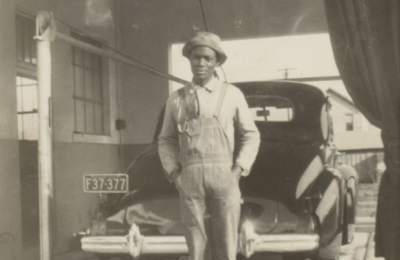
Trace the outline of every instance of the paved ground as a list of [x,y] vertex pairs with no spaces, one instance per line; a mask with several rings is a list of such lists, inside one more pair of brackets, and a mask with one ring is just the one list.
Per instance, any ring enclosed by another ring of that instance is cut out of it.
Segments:
[[374,237],[374,233],[369,233],[359,232],[358,234],[357,232],[354,240],[350,245],[342,246],[342,254],[339,260],[385,260],[382,258],[377,258],[374,256],[375,252],[374,248],[375,246],[373,238]]

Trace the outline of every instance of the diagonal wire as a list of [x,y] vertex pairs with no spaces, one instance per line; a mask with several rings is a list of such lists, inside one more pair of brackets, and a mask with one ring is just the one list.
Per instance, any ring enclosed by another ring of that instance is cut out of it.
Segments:
[[[141,66],[143,71],[146,71],[153,74],[159,76],[163,75],[162,76],[170,80],[185,84],[187,81],[169,74],[160,71],[142,62],[132,58],[125,54],[105,44],[101,46],[116,53],[136,63]],[[59,19],[59,18],[54,17],[55,20],[75,31],[83,36],[87,37],[92,40],[96,41],[98,40],[91,36],[86,34],[80,30]]]
[[209,31],[207,21],[205,14],[203,3],[203,1],[201,0],[199,0],[199,2],[201,10],[203,21],[205,28],[206,32],[208,32]]

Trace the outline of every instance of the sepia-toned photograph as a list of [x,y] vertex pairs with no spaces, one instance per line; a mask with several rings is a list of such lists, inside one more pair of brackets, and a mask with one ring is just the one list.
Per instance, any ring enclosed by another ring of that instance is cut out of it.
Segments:
[[400,260],[400,1],[354,0],[5,0],[0,2],[0,260]]

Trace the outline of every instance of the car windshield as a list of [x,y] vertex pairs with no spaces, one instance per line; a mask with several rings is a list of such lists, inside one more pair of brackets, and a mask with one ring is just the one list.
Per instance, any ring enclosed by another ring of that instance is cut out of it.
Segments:
[[287,99],[279,96],[263,95],[255,95],[251,96],[246,96],[247,101],[254,120],[258,122],[289,122],[293,120],[294,111],[292,103]]

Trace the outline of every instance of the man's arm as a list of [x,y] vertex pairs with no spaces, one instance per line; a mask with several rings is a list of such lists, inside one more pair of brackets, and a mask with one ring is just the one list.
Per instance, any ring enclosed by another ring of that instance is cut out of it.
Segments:
[[248,175],[255,160],[259,149],[260,141],[260,135],[258,130],[255,124],[247,103],[244,96],[242,92],[238,90],[236,97],[236,104],[235,127],[235,138],[236,136],[235,144],[237,148],[237,156],[235,161],[233,170],[236,174],[244,176]]
[[165,111],[162,129],[159,136],[158,147],[160,157],[166,176],[170,182],[173,182],[179,174],[181,170],[181,166],[179,162],[179,138],[176,121],[173,115],[172,110],[172,98],[168,99]]

